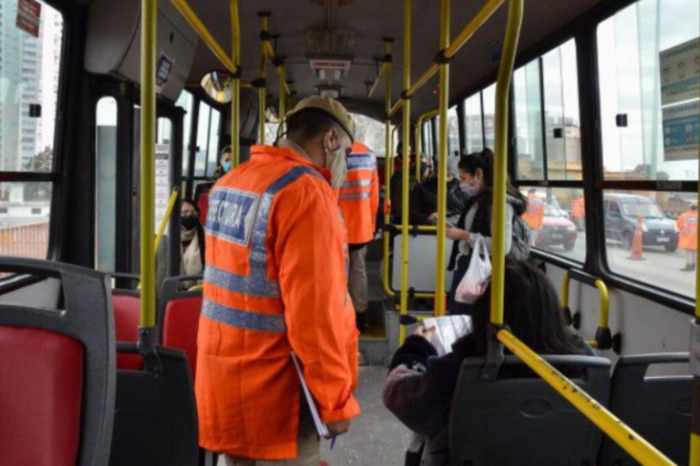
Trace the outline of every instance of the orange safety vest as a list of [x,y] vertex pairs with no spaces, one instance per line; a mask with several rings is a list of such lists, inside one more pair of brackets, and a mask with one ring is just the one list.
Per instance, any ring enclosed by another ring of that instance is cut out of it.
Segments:
[[358,335],[352,303],[348,295],[348,256],[345,231],[334,194],[329,184],[330,172],[316,167],[292,149],[255,145],[251,151],[251,159],[218,181],[209,195],[210,204],[206,230],[206,267],[204,275],[203,306],[199,324],[197,368],[195,387],[199,419],[199,442],[204,449],[252,459],[269,460],[296,458],[300,397],[300,382],[291,357],[293,350],[304,367],[304,375],[325,423],[350,419],[361,414],[353,394],[357,381]]
[[584,198],[576,198],[572,200],[572,209],[571,214],[573,218],[585,218],[585,213]]
[[523,217],[523,218],[528,224],[529,228],[536,230],[541,228],[543,221],[545,210],[545,201],[533,194],[528,194],[527,210]]
[[352,152],[347,159],[347,173],[346,180],[338,193],[339,204],[348,232],[348,244],[367,244],[373,239],[376,225],[376,215],[379,203],[379,184],[376,158],[369,148],[362,143],[356,142],[352,148]]
[[697,250],[697,239],[698,217],[697,211],[688,211],[688,212],[680,216],[677,221],[677,226],[680,232],[679,241],[679,247],[688,250]]

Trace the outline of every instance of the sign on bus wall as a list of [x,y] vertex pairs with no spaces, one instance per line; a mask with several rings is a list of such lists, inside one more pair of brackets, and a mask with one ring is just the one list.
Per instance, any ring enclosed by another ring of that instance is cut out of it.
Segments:
[[659,57],[663,132],[664,160],[669,161],[697,160],[698,156],[700,133],[700,101],[697,96],[700,91],[700,37],[660,52]]
[[[170,196],[170,172],[169,168],[170,148],[170,144],[157,144],[155,154],[155,169],[156,173],[155,180],[155,233],[157,234],[161,223],[165,217],[166,212]],[[164,233],[167,234],[167,227]]]
[[35,37],[39,37],[41,11],[41,4],[34,0],[18,0],[18,5],[16,23],[17,27]]

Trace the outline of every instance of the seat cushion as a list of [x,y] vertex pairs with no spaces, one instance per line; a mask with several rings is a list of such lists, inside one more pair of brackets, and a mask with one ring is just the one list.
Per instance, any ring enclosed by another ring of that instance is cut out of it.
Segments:
[[189,361],[192,374],[193,381],[196,373],[197,343],[197,339],[199,319],[202,305],[202,296],[197,297],[191,297],[172,299],[166,305],[165,309],[162,341],[164,346],[183,350],[186,354]]
[[83,385],[83,348],[79,341],[58,333],[37,329],[6,326],[0,329],[0,463],[10,465],[55,466],[75,466],[80,444],[80,437]]
[[[114,312],[116,342],[138,342],[138,328],[140,320],[140,297],[132,295],[124,295],[114,294],[112,300]],[[140,355],[122,354],[117,354],[117,368],[124,370],[140,370],[142,366],[142,361]]]

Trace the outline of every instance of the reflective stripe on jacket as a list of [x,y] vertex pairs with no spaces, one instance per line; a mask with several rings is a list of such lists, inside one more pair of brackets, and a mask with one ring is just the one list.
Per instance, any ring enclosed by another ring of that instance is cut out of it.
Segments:
[[354,311],[348,295],[346,234],[329,180],[330,172],[315,167],[305,158],[290,149],[255,145],[251,159],[217,182],[211,193],[206,235],[206,262],[203,307],[199,325],[197,370],[195,386],[199,416],[200,445],[209,450],[254,459],[288,459],[296,457],[300,396],[300,383],[291,358],[293,350],[304,366],[304,375],[325,423],[355,418],[360,412],[352,393],[356,385],[358,345]]
[[527,208],[526,212],[523,216],[523,218],[531,229],[537,229],[541,228],[545,211],[545,201],[533,194],[529,194],[527,197]]
[[678,217],[677,226],[679,230],[679,246],[681,249],[692,250],[697,250],[697,239],[698,217],[697,212],[690,211]]
[[361,143],[357,142],[352,146],[352,153],[348,156],[347,163],[348,169],[345,182],[338,192],[339,205],[348,231],[348,244],[364,244],[370,242],[373,238],[376,225],[376,214],[379,204],[379,183],[376,158],[369,148]]

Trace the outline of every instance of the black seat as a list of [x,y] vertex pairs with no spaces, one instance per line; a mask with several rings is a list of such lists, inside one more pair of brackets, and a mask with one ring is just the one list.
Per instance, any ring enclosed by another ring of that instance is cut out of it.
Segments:
[[[4,297],[0,307],[0,421],[0,463],[9,465],[56,466],[106,466],[109,458],[114,412],[116,382],[113,320],[109,285],[104,275],[99,272],[57,262],[0,257],[0,271],[38,277],[40,281],[24,285],[19,291],[25,296],[17,296],[18,303],[7,303],[15,299]],[[44,278],[58,279],[61,295],[57,306],[41,307],[20,304],[29,297],[47,292]]]
[[[463,363],[452,408],[450,427],[450,448],[451,464],[457,466],[532,466],[593,465],[599,450],[602,434],[600,430],[551,387],[532,372],[514,356],[507,356],[496,381],[491,382],[481,378],[485,361],[481,358],[467,358]],[[566,374],[575,369],[584,376],[572,379],[575,383],[605,407],[608,399],[610,380],[610,363],[607,359],[582,356],[546,356],[545,360]]]
[[[655,377],[646,377],[649,366],[663,364],[687,364],[689,360],[689,353],[666,353],[623,357],[618,362],[613,375],[609,410],[677,464],[689,464],[689,444],[691,420],[691,375],[686,375]],[[606,438],[603,443],[598,464],[602,466],[616,466],[639,465],[628,454],[613,442]]]

